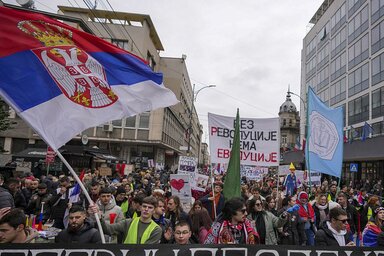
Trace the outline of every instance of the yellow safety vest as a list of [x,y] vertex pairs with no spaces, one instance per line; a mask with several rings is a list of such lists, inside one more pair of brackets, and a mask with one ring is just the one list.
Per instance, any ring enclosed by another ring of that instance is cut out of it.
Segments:
[[137,242],[138,234],[138,226],[140,219],[141,218],[133,218],[132,221],[126,237],[124,243],[125,244],[145,244],[145,243],[149,238],[151,234],[158,226],[152,219],[149,225],[145,230],[141,238],[141,239],[140,243]]
[[373,212],[371,208],[372,207],[368,207],[367,216],[367,220],[369,221],[371,219]]

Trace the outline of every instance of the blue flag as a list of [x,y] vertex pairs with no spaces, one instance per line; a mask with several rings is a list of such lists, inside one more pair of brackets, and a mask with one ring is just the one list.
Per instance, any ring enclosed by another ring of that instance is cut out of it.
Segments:
[[368,137],[372,134],[374,130],[371,125],[369,125],[366,121],[363,127],[362,135],[361,140],[364,141],[365,141],[367,137]]
[[307,116],[308,120],[306,149],[307,147],[306,161],[308,170],[314,172],[319,172],[337,177],[341,176],[342,163],[343,159],[343,109],[340,107],[336,109],[329,108],[316,96],[311,87],[309,87],[308,94],[308,111]]

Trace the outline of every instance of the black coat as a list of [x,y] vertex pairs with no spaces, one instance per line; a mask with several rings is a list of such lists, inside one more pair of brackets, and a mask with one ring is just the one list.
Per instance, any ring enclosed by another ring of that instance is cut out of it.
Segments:
[[7,207],[15,208],[15,205],[13,197],[8,190],[0,186],[0,209]]
[[[320,227],[320,209],[318,208],[317,203],[313,205],[313,209],[315,213],[316,227],[318,230]],[[325,209],[324,210],[325,213],[328,217],[329,211],[329,204],[328,207]]]
[[[327,222],[324,222],[322,226],[318,230],[315,235],[315,245],[318,246],[339,246],[338,242],[337,241],[333,235],[331,230],[328,229]],[[345,243],[346,246],[350,241],[351,243],[350,237],[351,235],[349,231],[344,235]]]
[[58,243],[101,243],[101,237],[99,232],[95,227],[94,229],[94,224],[87,220],[86,219],[83,226],[79,231],[75,232],[71,232],[67,229],[65,229],[58,234],[55,238],[55,242]]

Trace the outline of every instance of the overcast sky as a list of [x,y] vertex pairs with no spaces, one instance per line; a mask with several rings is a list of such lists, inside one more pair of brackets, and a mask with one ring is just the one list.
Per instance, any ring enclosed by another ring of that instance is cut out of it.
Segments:
[[[293,92],[300,94],[301,58],[302,41],[309,28],[309,21],[324,0],[243,0],[239,1],[217,0],[109,0],[115,11],[147,14],[151,17],[165,50],[159,55],[167,57],[181,57],[183,53],[187,56],[186,63],[191,81],[198,89],[211,84],[216,84],[216,88],[205,89],[198,94],[196,105],[200,121],[204,126],[204,134],[207,132],[207,112],[235,117],[237,108],[240,108],[240,116],[250,118],[277,117],[280,105],[284,102],[289,83]],[[35,5],[37,9],[53,12],[57,11],[56,5],[78,6],[85,7],[83,0],[38,0]],[[98,8],[104,9],[108,4],[103,0],[98,3]],[[293,99],[299,111],[300,100],[293,95]],[[15,4],[15,0],[4,0],[4,2]]]

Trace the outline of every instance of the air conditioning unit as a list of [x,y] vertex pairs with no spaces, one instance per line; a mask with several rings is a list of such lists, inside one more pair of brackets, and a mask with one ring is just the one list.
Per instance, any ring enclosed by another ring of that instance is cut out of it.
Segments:
[[113,128],[112,123],[108,123],[110,124],[104,124],[103,127],[103,131],[106,132],[112,132],[113,130]]

